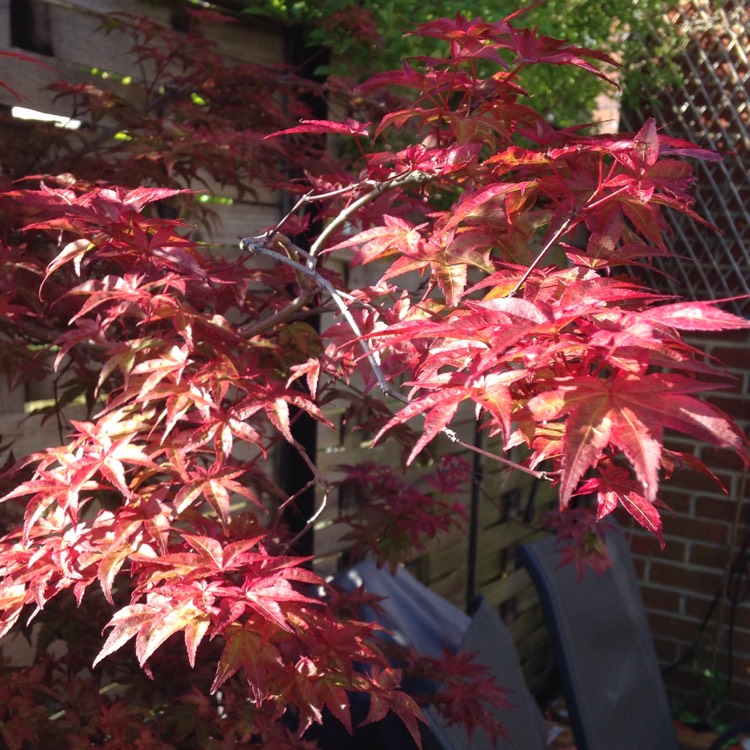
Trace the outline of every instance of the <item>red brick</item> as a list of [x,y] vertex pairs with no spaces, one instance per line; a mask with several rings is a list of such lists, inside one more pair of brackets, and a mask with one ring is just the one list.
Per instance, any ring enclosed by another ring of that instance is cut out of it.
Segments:
[[651,630],[654,636],[667,636],[687,642],[691,642],[698,636],[700,623],[697,621],[687,619],[678,615],[673,615],[648,611],[647,615]]
[[692,490],[682,490],[676,487],[671,487],[669,482],[661,486],[664,490],[658,494],[660,498],[670,509],[662,511],[662,515],[666,517],[670,517],[670,511],[680,513],[690,513],[692,510]]
[[745,421],[750,420],[750,399],[744,399],[739,396],[733,397],[726,396],[710,395],[706,400],[726,413],[731,415],[733,419],[740,421]]
[[650,565],[649,578],[651,582],[680,590],[684,590],[713,595],[721,589],[722,577],[720,572],[697,570],[693,568],[680,566],[665,562],[653,561]]
[[744,704],[745,710],[745,719],[748,719],[748,706],[750,703],[750,679],[744,678],[736,672],[735,674],[731,690],[729,696],[729,700],[737,703],[738,704]]
[[[734,621],[735,637],[736,644],[740,644],[740,650],[745,650],[750,644],[750,602],[746,601],[735,609],[733,617]],[[702,620],[706,617],[713,601],[713,597],[708,596],[704,597],[687,595],[684,602],[684,608],[685,614],[691,617]],[[728,601],[724,609],[724,628],[728,628],[730,616],[732,617],[730,604]],[[715,625],[718,612],[718,604],[713,608],[710,627],[715,633]]]
[[728,553],[727,547],[722,545],[712,545],[695,543],[690,546],[688,561],[691,565],[710,567],[722,571],[726,562]]
[[703,542],[718,544],[727,544],[729,536],[730,528],[729,524],[719,521],[680,515],[664,518],[664,532],[670,537],[677,537],[689,540],[699,540]]
[[[684,610],[685,614],[702,622],[711,608],[713,598],[709,596],[701,597],[688,594],[685,596],[684,605]],[[711,622],[715,623],[716,614],[718,610],[715,606],[712,613],[712,618]],[[715,625],[710,626],[715,628]]]
[[669,432],[665,439],[665,446],[671,450],[689,453],[694,453],[697,447],[701,446],[701,441],[681,433]]
[[645,607],[656,612],[661,611],[669,613],[674,613],[678,612],[680,607],[681,595],[675,591],[656,588],[646,585],[641,585],[641,593]]
[[686,545],[680,541],[668,539],[663,550],[654,534],[634,533],[631,540],[631,549],[633,554],[645,557],[657,559],[667,559],[680,562],[686,561]]
[[677,659],[679,651],[677,643],[673,640],[660,637],[654,634],[653,640],[658,659],[662,663],[668,664],[672,663]]
[[726,496],[722,497],[714,497],[698,496],[695,501],[695,515],[701,518],[708,518],[726,521],[730,523],[734,521],[737,511],[738,500],[734,498]]
[[[750,657],[740,654],[735,651],[733,662],[733,680],[741,681],[746,683],[750,682]],[[740,697],[737,691],[732,693],[736,699]],[[749,693],[745,693],[745,699],[747,702]]]
[[[676,472],[663,486],[665,492],[677,489],[684,489],[693,492],[702,492],[716,494],[723,494],[721,489],[714,479],[702,473],[685,470],[681,470]],[[716,475],[722,486],[726,487],[729,485],[731,477],[724,471],[716,471]]]
[[705,349],[709,345],[711,348],[712,355],[716,350],[716,346],[711,346],[722,342],[734,348],[750,346],[750,336],[747,330],[741,330],[723,331],[713,331],[700,334],[695,333],[686,338],[691,343]]
[[[740,685],[733,685],[729,699],[726,704],[722,707],[721,716],[727,723],[732,724],[747,720],[748,714],[748,695],[750,695],[750,684]],[[736,693],[739,696],[737,701],[731,700]]]
[[[734,619],[735,627],[741,631],[736,637],[739,639],[744,639],[745,649],[750,651],[750,603],[746,599],[741,606],[737,607],[734,613]],[[727,619],[729,616],[729,607],[727,607]]]
[[736,452],[729,450],[721,449],[706,445],[701,447],[700,453],[701,457],[705,464],[714,471],[721,470],[726,470],[741,471],[743,467],[743,462]]
[[681,692],[691,692],[702,696],[704,686],[702,678],[688,667],[679,667],[667,673],[665,677],[665,682],[668,686],[677,688]]
[[735,621],[737,626],[745,630],[750,632],[750,603],[746,600],[742,605],[738,607],[735,613]]
[[728,367],[742,370],[746,370],[750,369],[750,350],[746,347],[734,347],[720,346],[714,348],[711,353],[723,364]]

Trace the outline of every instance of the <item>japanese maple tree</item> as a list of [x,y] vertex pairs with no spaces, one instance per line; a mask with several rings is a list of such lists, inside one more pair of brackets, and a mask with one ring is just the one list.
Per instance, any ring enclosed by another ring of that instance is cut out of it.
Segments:
[[[134,31],[144,70],[155,70],[142,110],[97,85],[57,85],[82,117],[115,119],[103,138],[52,131],[47,154],[32,157],[29,142],[8,154],[0,182],[3,365],[12,380],[33,377],[50,364],[58,399],[50,412],[62,420],[65,404],[82,404],[60,443],[22,459],[5,474],[7,532],[0,542],[0,634],[42,622],[42,644],[65,636],[68,621],[90,636],[80,648],[14,675],[21,692],[3,727],[8,747],[31,747],[65,735],[88,747],[227,747],[256,742],[279,748],[311,746],[304,733],[328,711],[350,730],[349,695],[359,691],[370,695],[369,723],[394,710],[418,742],[420,712],[378,643],[373,625],[360,621],[299,554],[283,519],[295,500],[275,482],[274,455],[282,442],[300,451],[325,502],[331,487],[294,435],[294,422],[303,414],[330,430],[326,405],[344,399],[378,440],[400,440],[406,464],[429,451],[439,434],[463,445],[450,426],[462,403],[470,403],[493,440],[488,453],[506,466],[555,483],[563,512],[574,497],[586,494],[600,518],[620,505],[662,539],[658,492],[661,478],[682,462],[708,472],[699,460],[664,447],[665,430],[675,430],[747,456],[745,441],[729,417],[696,395],[726,384],[721,371],[679,333],[747,327],[713,303],[678,301],[644,287],[635,275],[653,256],[669,254],[663,208],[691,214],[689,159],[715,159],[715,154],[659,134],[653,120],[631,135],[598,135],[582,127],[556,131],[525,101],[517,76],[530,65],[571,65],[606,79],[606,56],[519,28],[515,15],[498,22],[442,18],[416,30],[445,44],[445,57],[406,61],[400,70],[375,75],[356,92],[340,122],[314,118],[300,94],[343,95],[281,71],[227,66],[200,36],[176,37],[149,22],[121,17],[112,23]],[[370,493],[361,515],[351,518],[353,544],[392,564],[458,519],[449,498],[464,488],[461,470],[449,460],[419,487],[408,486],[389,469],[355,466],[347,476]],[[205,177],[252,192],[264,184],[287,191],[297,202],[273,227],[251,227],[232,253],[194,240],[193,224],[208,217],[194,191]],[[336,256],[379,268],[375,283],[355,288],[330,267]],[[452,718],[473,719],[455,679],[439,700]],[[46,701],[60,710],[58,723],[21,718]],[[118,688],[82,702],[84,668],[91,684]],[[310,322],[323,311],[335,311],[337,322],[320,334]],[[507,451],[523,445],[524,461],[510,461]],[[551,265],[552,250],[564,252],[565,263]],[[143,672],[155,678],[149,690],[137,679]]]

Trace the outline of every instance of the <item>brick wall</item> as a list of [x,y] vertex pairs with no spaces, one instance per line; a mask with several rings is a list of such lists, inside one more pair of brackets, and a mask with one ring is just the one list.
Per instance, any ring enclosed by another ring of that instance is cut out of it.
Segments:
[[[667,684],[674,701],[704,713],[712,681],[698,674],[706,669],[731,683],[727,702],[723,712],[729,717],[746,717],[750,699],[750,520],[750,490],[743,481],[743,466],[736,456],[707,446],[690,445],[687,441],[674,441],[673,447],[694,450],[722,481],[728,490],[726,495],[711,481],[690,471],[679,471],[664,486],[663,499],[672,510],[663,512],[666,543],[664,551],[651,536],[633,528],[632,544],[637,568],[642,580],[642,591],[659,656],[665,666],[677,665],[666,673]],[[694,342],[722,361],[737,379],[736,389],[719,392],[708,399],[737,419],[746,433],[750,424],[750,332],[738,332],[702,338]],[[732,571],[726,596],[722,596],[727,570]]]
[[[672,249],[683,261],[665,260],[664,272],[650,279],[657,288],[692,299],[737,297],[724,308],[750,317],[750,278],[750,100],[746,83],[750,71],[746,52],[750,44],[750,11],[746,2],[735,0],[713,3],[696,0],[669,3],[668,24],[660,30],[641,28],[644,56],[637,81],[625,81],[629,92],[622,114],[623,130],[636,130],[647,117],[655,117],[663,134],[690,140],[721,153],[723,161],[696,163],[696,212],[721,229],[719,234],[688,220],[674,219]],[[746,551],[750,542],[750,507],[740,465],[732,455],[701,445],[697,453],[725,483],[729,494],[722,494],[709,480],[684,471],[664,485],[663,498],[673,511],[664,513],[667,548],[661,553],[657,544],[639,532],[634,533],[633,545],[659,654],[665,664],[680,664],[666,674],[674,698],[682,695],[698,709],[705,709],[706,683],[696,673],[704,669],[732,679],[727,708],[746,718],[750,707],[750,604],[748,600],[750,569]],[[744,333],[705,336],[699,344],[725,363],[738,380],[736,389],[720,392],[709,400],[737,419],[746,433],[750,424],[750,335]],[[664,76],[664,61],[655,50],[669,47],[677,33],[685,42],[674,51],[675,76]],[[741,570],[730,579],[729,597],[722,595],[727,573],[734,566]],[[699,658],[694,669],[689,658],[693,644],[699,644]]]

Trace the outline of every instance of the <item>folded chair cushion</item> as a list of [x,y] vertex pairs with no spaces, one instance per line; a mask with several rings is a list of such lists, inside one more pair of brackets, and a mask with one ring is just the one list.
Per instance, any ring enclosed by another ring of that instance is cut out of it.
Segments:
[[509,704],[508,708],[494,709],[493,713],[503,726],[505,734],[495,746],[489,737],[482,729],[476,731],[471,744],[464,726],[455,725],[442,729],[454,748],[477,750],[543,750],[545,746],[545,723],[534,699],[526,686],[511,634],[494,609],[486,600],[482,599],[462,640],[459,651],[476,654],[475,661],[488,667],[496,683],[505,689]]
[[[368,560],[361,563],[337,577],[336,583],[350,590],[362,584],[367,592],[383,597],[379,605],[382,615],[372,610],[362,614],[368,620],[381,622],[397,641],[424,655],[439,658],[446,646],[449,650],[475,653],[477,662],[486,665],[499,685],[507,690],[510,706],[496,712],[507,734],[495,746],[483,730],[476,731],[470,745],[466,729],[457,725],[447,727],[437,712],[429,710],[425,713],[431,730],[426,738],[426,746],[450,750],[544,750],[544,720],[526,686],[512,639],[506,626],[488,603],[482,599],[472,618],[423,585],[402,567],[393,575]],[[411,745],[383,743],[384,750],[401,750]]]

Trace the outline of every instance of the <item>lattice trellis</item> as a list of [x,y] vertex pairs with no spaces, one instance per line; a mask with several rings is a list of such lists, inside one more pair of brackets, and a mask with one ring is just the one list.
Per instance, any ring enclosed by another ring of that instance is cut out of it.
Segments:
[[[749,95],[750,11],[745,0],[725,0],[718,2],[695,0],[670,10],[666,33],[680,33],[687,42],[675,60],[683,80],[680,84],[656,86],[652,82],[660,80],[658,58],[645,61],[645,75],[636,108],[622,108],[622,128],[633,131],[649,116],[655,117],[663,133],[684,138],[724,154],[723,162],[696,162],[696,211],[723,231],[720,235],[682,216],[669,217],[674,230],[672,250],[686,259],[682,262],[666,261],[659,266],[673,278],[653,278],[654,285],[690,299],[710,298],[715,299],[750,294],[750,106]],[[736,312],[750,317],[750,300],[732,302]]]

